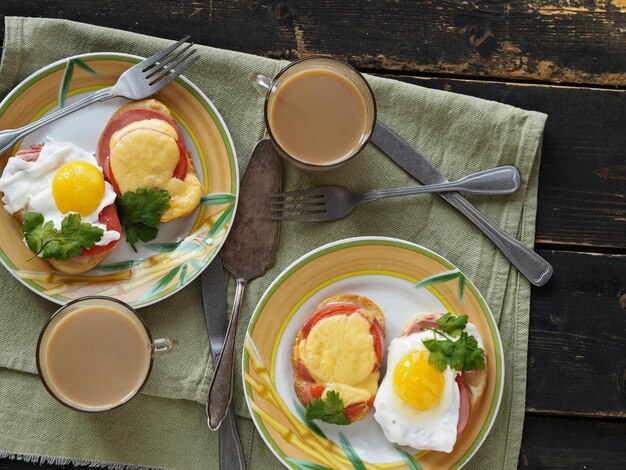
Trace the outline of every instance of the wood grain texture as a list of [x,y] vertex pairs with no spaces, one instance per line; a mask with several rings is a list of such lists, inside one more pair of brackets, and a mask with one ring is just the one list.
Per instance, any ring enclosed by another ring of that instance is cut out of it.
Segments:
[[626,461],[626,448],[623,444],[626,440],[626,423],[608,421],[553,417],[527,416],[525,421],[523,437],[518,469],[523,470],[527,469],[538,470],[548,469],[555,470],[587,469],[594,470],[622,470]]
[[197,0],[154,0],[152,8],[134,0],[111,0],[97,4],[80,0],[3,0],[0,14],[12,15],[59,17],[171,38],[179,38],[183,32],[191,35],[199,43],[274,57],[293,59],[313,54],[332,54],[362,68],[526,80],[536,80],[559,83],[582,83],[626,87],[626,13],[626,4],[621,0],[532,0],[528,1],[458,0],[389,1],[345,0],[338,2],[334,0]]
[[[417,77],[391,75],[395,78],[425,86],[481,97],[547,113],[549,117],[546,127],[540,178],[536,241],[541,244],[578,246],[615,249],[626,249],[626,159],[622,151],[626,146],[626,134],[623,130],[623,124],[626,120],[626,91],[504,83],[487,81]],[[235,14],[252,22],[264,20],[260,32],[253,28],[249,32],[254,38],[254,44],[276,43],[279,38],[266,36],[272,14],[247,17],[251,9],[258,12],[264,9],[261,5],[242,7],[234,12],[237,2],[226,5],[214,1],[213,11],[225,15],[226,22]],[[181,24],[173,19],[168,22],[163,13],[156,10],[149,23],[138,21],[127,28],[152,34],[180,36]],[[54,5],[72,4],[75,11],[82,12],[77,19],[108,25],[107,11],[124,7],[126,0],[111,1],[102,7],[98,17],[89,17],[81,2],[60,0]],[[40,2],[16,2],[9,0],[2,6],[3,11],[17,9],[13,13],[28,14],[28,8],[41,12]],[[126,5],[131,14],[110,19],[112,26],[124,27],[127,20],[138,7],[134,3]],[[243,44],[217,44],[274,56],[272,50],[252,50]],[[236,34],[232,31],[223,31],[230,41],[248,40],[241,37],[249,34]],[[199,14],[180,19],[186,32]],[[175,1],[165,2],[170,10],[182,11],[187,8]],[[159,20],[170,26],[158,31],[150,30]],[[203,34],[216,35],[215,28],[209,33],[200,31],[199,42],[204,42]],[[386,38],[377,39],[386,45]],[[340,7],[337,14],[345,13]],[[378,66],[390,67],[387,63]],[[211,37],[208,42],[215,43]]]
[[574,415],[605,418],[626,418],[626,309],[621,300],[626,293],[626,255],[604,255],[549,251],[539,253],[554,265],[555,274],[546,286],[532,290],[528,361],[527,400],[527,411],[545,414]]
[[584,247],[600,247],[626,251],[626,159],[624,152],[626,145],[626,133],[623,129],[626,121],[626,91],[489,82],[485,81],[394,76],[398,79],[423,86],[470,95],[548,114],[543,143],[539,187],[536,239],[541,245],[578,245]]

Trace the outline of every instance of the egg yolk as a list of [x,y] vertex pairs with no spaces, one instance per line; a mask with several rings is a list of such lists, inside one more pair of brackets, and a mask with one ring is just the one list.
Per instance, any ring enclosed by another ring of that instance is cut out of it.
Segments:
[[414,408],[420,410],[428,410],[436,406],[439,402],[443,393],[444,385],[444,378],[443,374],[428,363],[428,357],[426,351],[412,351],[405,355],[398,363],[395,369],[393,377],[393,382],[395,391],[398,397]]
[[104,195],[105,189],[104,177],[98,168],[89,163],[81,161],[77,161],[64,164],[55,174],[52,181],[52,193],[57,207],[61,213],[77,212],[83,216],[87,216],[97,209]]

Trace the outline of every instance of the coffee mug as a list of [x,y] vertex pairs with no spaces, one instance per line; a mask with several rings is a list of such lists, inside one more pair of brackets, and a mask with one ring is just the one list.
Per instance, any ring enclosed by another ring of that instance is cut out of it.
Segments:
[[88,296],[69,302],[54,313],[43,328],[38,340],[36,358],[39,375],[48,392],[61,403],[77,411],[98,412],[113,409],[127,402],[137,394],[149,377],[155,356],[172,350],[177,341],[166,338],[153,340],[149,329],[134,309],[125,303],[116,299],[102,296]]
[[264,115],[269,136],[279,154],[287,160],[304,169],[331,169],[347,162],[363,149],[371,136],[376,120],[376,106],[373,92],[362,74],[346,63],[329,57],[308,57],[291,63],[280,71],[273,79],[261,73],[254,74],[252,78],[254,87],[265,96]]

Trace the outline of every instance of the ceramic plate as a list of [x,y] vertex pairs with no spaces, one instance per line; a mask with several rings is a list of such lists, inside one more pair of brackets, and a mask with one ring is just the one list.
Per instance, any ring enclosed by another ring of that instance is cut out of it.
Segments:
[[[469,460],[483,442],[495,419],[501,399],[504,375],[504,361],[500,337],[493,317],[483,298],[471,282],[448,261],[426,248],[398,239],[368,237],[342,240],[324,246],[302,257],[286,269],[271,285],[261,298],[248,327],[243,358],[244,385],[247,403],[257,428],[271,450],[289,468],[317,469],[342,465],[360,467],[357,459],[361,459],[366,468],[383,468],[440,469],[459,468]],[[328,296],[349,293],[368,296],[383,309],[386,321],[386,347],[401,332],[406,321],[416,313],[423,311],[463,313],[476,325],[484,341],[488,367],[488,384],[483,402],[471,417],[468,426],[451,454],[394,446],[386,440],[381,429],[370,413],[365,419],[348,426],[340,426],[314,421],[317,426],[308,426],[302,418],[304,410],[297,399],[293,386],[294,374],[291,363],[291,349],[296,333],[320,302]],[[432,280],[427,287],[416,288],[415,284],[428,278]]]
[[[31,259],[32,253],[23,243],[21,230],[13,217],[0,206],[0,257],[5,267],[24,284],[38,294],[56,303],[62,303],[86,295],[110,295],[125,301],[136,307],[148,305],[163,299],[189,284],[217,254],[227,235],[234,217],[238,194],[238,170],[234,145],[223,120],[210,100],[188,79],[181,77],[154,96],[169,107],[181,128],[187,148],[193,153],[194,162],[205,193],[199,208],[189,216],[160,226],[158,237],[150,243],[139,244],[137,253],[123,240],[96,269],[78,277],[56,273],[48,263],[38,258]],[[62,95],[69,104],[98,89],[114,84],[121,73],[143,58],[117,53],[92,53],[61,60],[39,70],[19,84],[0,104],[0,129],[19,127],[57,109]],[[15,145],[11,152],[51,139],[59,141],[70,141],[94,153],[101,132],[112,114],[128,100],[117,98],[88,106],[29,135]],[[6,157],[0,163],[0,172],[5,168]]]

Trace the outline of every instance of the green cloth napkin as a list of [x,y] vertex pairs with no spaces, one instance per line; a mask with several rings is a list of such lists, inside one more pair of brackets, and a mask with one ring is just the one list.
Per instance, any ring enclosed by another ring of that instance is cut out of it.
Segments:
[[[0,449],[7,455],[46,455],[49,462],[99,462],[178,468],[217,468],[217,434],[207,431],[204,409],[208,381],[212,370],[198,282],[156,305],[140,310],[155,335],[178,338],[182,347],[157,362],[145,391],[124,408],[96,415],[78,413],[61,406],[49,396],[35,375],[35,343],[42,325],[56,307],[23,287],[4,270],[0,270]],[[323,224],[283,224],[277,263],[264,276],[251,282],[245,294],[237,345],[240,354],[244,329],[260,296],[274,278],[293,260],[322,244],[350,236],[376,235],[396,237],[419,243],[447,257],[472,279],[485,297],[498,322],[504,346],[506,376],[501,410],[488,438],[467,468],[516,468],[524,417],[530,286],[483,235],[439,197],[429,195],[385,200],[358,207],[347,219]],[[534,239],[539,159],[545,115],[479,99],[415,86],[377,77],[368,77],[377,99],[379,119],[397,131],[452,180],[482,169],[507,164],[516,165],[524,178],[519,192],[507,197],[471,197],[472,201],[497,224],[532,247]],[[0,78],[0,95],[4,95],[22,79],[48,63],[80,52],[115,51],[147,56],[164,48],[170,41],[80,23],[49,19],[7,18]],[[198,45],[200,60],[186,74],[213,100],[232,134],[242,175],[256,142],[264,136],[263,99],[252,89],[248,77],[257,70],[272,76],[287,63]],[[307,173],[285,164],[284,187],[288,190],[322,184],[342,184],[358,191],[414,185],[415,181],[371,145],[356,158],[333,172]],[[244,402],[240,371],[237,366],[234,403],[249,469],[281,467],[255,430]],[[228,297],[232,300],[234,282],[230,279]]]

